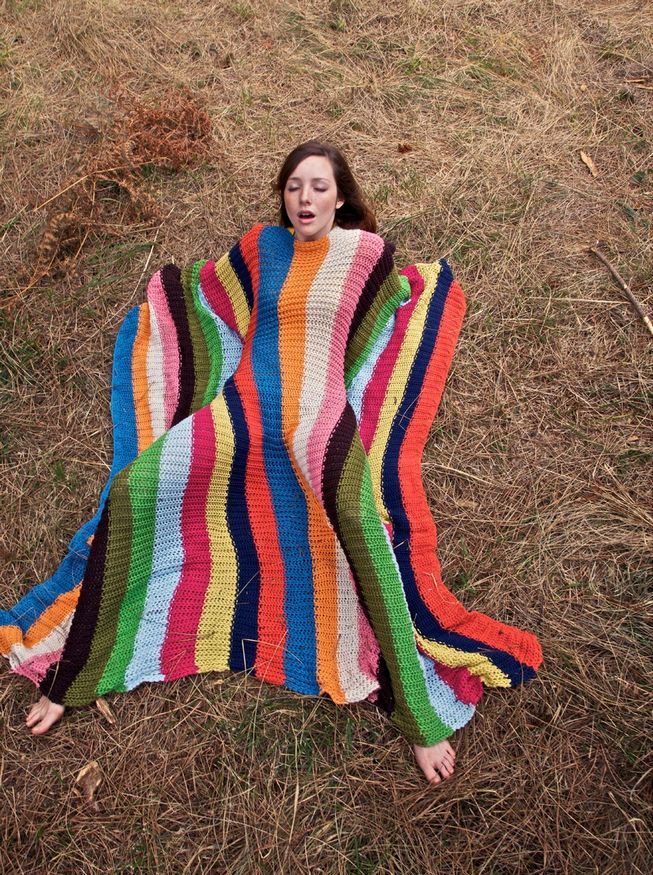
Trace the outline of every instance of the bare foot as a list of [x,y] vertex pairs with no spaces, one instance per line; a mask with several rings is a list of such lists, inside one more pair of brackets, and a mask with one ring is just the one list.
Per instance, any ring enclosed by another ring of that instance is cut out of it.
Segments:
[[430,747],[413,746],[414,755],[417,763],[430,784],[439,784],[441,780],[449,778],[453,774],[455,761],[455,752],[446,739]]
[[50,701],[46,696],[42,696],[32,707],[27,715],[26,722],[27,726],[31,728],[32,734],[39,735],[46,733],[51,727],[55,723],[61,718],[64,712],[64,706],[58,704]]

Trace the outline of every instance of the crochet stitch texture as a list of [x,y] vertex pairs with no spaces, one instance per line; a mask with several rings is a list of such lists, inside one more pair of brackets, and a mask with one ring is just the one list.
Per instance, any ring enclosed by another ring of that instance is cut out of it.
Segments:
[[466,609],[443,585],[436,550],[436,533],[421,479],[421,454],[438,405],[464,313],[464,298],[445,261],[395,270],[392,245],[373,233],[335,228],[321,241],[299,241],[286,228],[256,225],[219,261],[199,261],[183,271],[169,264],[151,277],[146,302],[128,313],[116,342],[112,389],[115,461],[96,516],[77,533],[58,572],[0,615],[0,647],[15,671],[31,678],[51,700],[68,705],[84,705],[103,693],[211,670],[244,670],[303,694],[327,694],[338,704],[379,697],[404,735],[412,742],[431,746],[471,719],[482,685],[512,686],[535,675],[542,654],[535,636]]

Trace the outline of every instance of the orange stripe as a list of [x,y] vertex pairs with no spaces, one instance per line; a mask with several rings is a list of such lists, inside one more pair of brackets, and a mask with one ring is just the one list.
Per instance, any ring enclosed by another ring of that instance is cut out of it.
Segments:
[[22,642],[23,638],[22,630],[18,626],[12,625],[4,625],[0,627],[0,653],[6,656],[12,646]]
[[149,307],[145,305],[140,308],[138,327],[132,351],[132,379],[138,439],[138,447],[139,453],[152,444],[154,440],[148,396],[147,353],[150,337],[150,322]]
[[293,437],[299,421],[299,404],[304,373],[305,333],[305,306],[307,293],[321,265],[322,261],[309,265],[304,265],[299,272],[292,266],[280,294],[279,311],[285,306],[292,312],[292,318],[279,318],[279,356],[281,367],[283,410],[283,433],[293,469],[306,498],[308,519],[308,535],[312,562],[316,631],[316,657],[318,681],[322,691],[327,692],[338,704],[346,701],[339,679],[337,657],[338,618],[335,535],[328,523],[323,508],[296,461],[293,449]]
[[65,619],[76,607],[81,587],[81,582],[71,590],[61,595],[47,608],[43,612],[27,631],[23,642],[26,647],[33,647],[62,623]]

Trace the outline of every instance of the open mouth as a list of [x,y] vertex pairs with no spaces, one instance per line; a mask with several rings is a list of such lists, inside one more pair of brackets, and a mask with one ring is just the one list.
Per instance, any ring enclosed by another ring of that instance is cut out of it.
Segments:
[[305,221],[310,221],[315,218],[314,214],[309,211],[301,211],[297,214],[299,219]]

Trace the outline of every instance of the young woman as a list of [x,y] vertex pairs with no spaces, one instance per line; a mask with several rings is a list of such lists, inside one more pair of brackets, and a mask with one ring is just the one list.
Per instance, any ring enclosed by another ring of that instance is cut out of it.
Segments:
[[278,177],[281,225],[254,225],[222,259],[197,262],[182,272],[168,264],[149,281],[147,302],[129,313],[117,339],[113,376],[114,462],[98,513],[72,540],[70,553],[56,574],[0,617],[0,646],[14,670],[39,683],[42,695],[26,717],[33,734],[43,734],[62,716],[65,706],[87,704],[103,693],[210,670],[246,670],[265,680],[308,695],[328,694],[336,703],[372,700],[385,709],[411,744],[425,779],[437,784],[454,772],[455,753],[446,738],[471,718],[484,684],[510,687],[534,675],[542,659],[534,636],[465,609],[442,584],[436,552],[436,533],[420,478],[421,455],[440,397],[464,312],[464,298],[445,261],[396,270],[392,245],[376,234],[375,220],[340,150],[315,140],[296,147],[285,160]]

